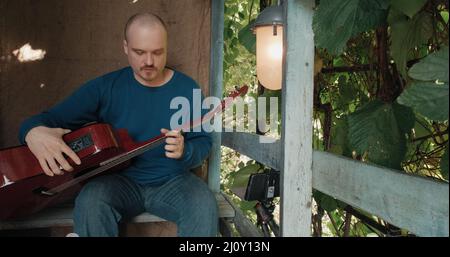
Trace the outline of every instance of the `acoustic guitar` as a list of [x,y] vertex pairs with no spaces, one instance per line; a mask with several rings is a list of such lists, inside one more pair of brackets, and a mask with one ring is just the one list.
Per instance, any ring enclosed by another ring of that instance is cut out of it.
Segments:
[[[81,159],[81,165],[76,165],[69,157],[67,160],[75,170],[51,177],[44,173],[37,159],[26,145],[18,146],[0,150],[0,220],[26,216],[39,211],[45,208],[74,198],[86,181],[99,175],[124,169],[130,164],[131,159],[164,143],[166,138],[166,134],[162,134],[143,142],[135,142],[125,129],[114,129],[111,125],[104,123],[95,123],[80,128],[64,135],[63,139],[67,144]],[[225,109],[236,97],[247,93],[248,87],[244,86],[232,92],[221,104],[198,120],[185,124],[179,128],[182,133],[206,122]]]

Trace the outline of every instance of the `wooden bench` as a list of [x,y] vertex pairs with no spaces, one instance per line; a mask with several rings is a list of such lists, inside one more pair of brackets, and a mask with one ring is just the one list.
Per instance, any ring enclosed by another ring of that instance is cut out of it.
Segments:
[[[71,232],[72,232],[73,222],[72,215],[73,209],[73,205],[66,205],[68,204],[48,208],[28,218],[4,221],[0,221],[0,231],[8,230],[9,231],[51,228],[52,229],[51,236],[63,236]],[[121,228],[123,236],[142,236],[146,235],[151,236],[155,236],[159,235],[166,236],[176,236],[176,227],[174,223],[165,220],[157,216],[147,213],[143,213],[126,222]],[[219,218],[227,220],[229,219],[233,219],[235,215],[235,210],[225,197],[221,193],[217,193],[216,197],[219,209]],[[159,226],[161,229],[154,229],[155,226]],[[169,231],[160,231],[163,230],[171,230]]]

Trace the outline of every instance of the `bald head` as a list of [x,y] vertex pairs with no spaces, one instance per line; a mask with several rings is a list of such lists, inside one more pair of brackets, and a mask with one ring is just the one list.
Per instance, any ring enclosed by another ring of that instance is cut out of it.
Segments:
[[164,22],[156,15],[149,13],[141,13],[131,16],[125,27],[123,44],[124,52],[127,55],[129,63],[134,73],[134,77],[142,84],[148,86],[158,86],[163,84],[170,73],[166,71],[167,47],[167,31]]
[[129,31],[132,26],[147,27],[162,27],[166,33],[167,29],[165,24],[163,20],[158,16],[154,14],[150,13],[137,13],[129,18],[125,26],[124,33],[124,37],[128,42],[129,35]]

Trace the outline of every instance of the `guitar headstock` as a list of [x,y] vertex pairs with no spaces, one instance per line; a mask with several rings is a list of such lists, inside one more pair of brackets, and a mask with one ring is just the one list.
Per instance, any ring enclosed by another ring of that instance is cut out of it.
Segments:
[[247,85],[243,85],[243,86],[239,88],[236,86],[235,85],[235,89],[234,91],[230,93],[229,97],[230,97],[234,98],[238,96],[242,96],[246,94],[247,94],[248,90],[248,86]]
[[239,88],[235,87],[235,90],[231,92],[228,96],[223,99],[217,107],[210,111],[201,118],[191,122],[192,123],[187,123],[183,126],[180,129],[184,131],[188,129],[191,130],[191,128],[195,127],[202,124],[204,122],[208,121],[214,117],[217,113],[221,112],[231,104],[236,97],[245,95],[248,91],[248,87],[249,86],[245,85]]

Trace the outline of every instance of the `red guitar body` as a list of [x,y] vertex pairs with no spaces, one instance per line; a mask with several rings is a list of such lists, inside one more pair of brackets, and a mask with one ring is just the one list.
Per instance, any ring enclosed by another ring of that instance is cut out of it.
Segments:
[[[120,130],[114,131],[110,125],[97,123],[79,129],[63,136],[64,141],[77,153],[81,160],[81,165],[76,165],[69,158],[69,162],[74,169],[72,172],[66,172],[62,175],[48,176],[43,172],[38,161],[27,146],[21,146],[5,149],[0,151],[0,220],[11,218],[21,217],[39,211],[47,206],[62,202],[73,198],[79,191],[82,185],[80,184],[71,187],[64,191],[53,196],[49,196],[41,193],[43,190],[50,189],[67,182],[98,167],[99,163],[138,147],[140,145],[133,142],[126,130]],[[114,170],[125,168],[129,162],[116,166]]]

